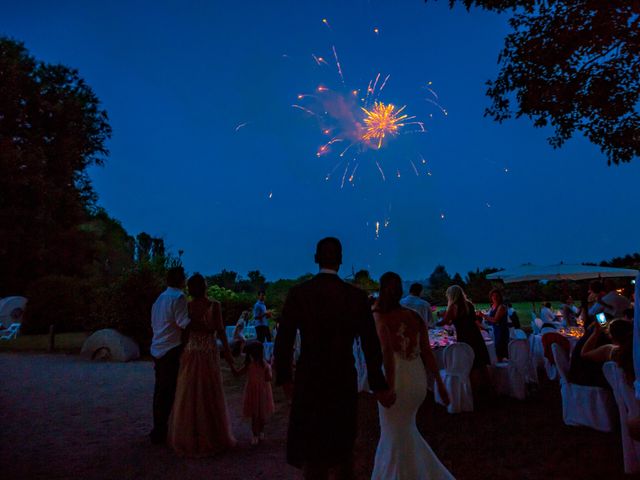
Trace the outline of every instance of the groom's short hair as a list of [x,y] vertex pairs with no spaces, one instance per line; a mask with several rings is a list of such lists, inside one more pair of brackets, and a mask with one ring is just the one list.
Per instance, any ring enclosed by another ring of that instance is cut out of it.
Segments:
[[316,248],[315,261],[321,268],[324,266],[331,266],[340,265],[342,262],[342,248],[341,243],[336,237],[326,237],[319,241]]
[[166,282],[169,287],[178,288],[182,288],[186,277],[184,269],[181,265],[177,267],[170,268],[167,272]]

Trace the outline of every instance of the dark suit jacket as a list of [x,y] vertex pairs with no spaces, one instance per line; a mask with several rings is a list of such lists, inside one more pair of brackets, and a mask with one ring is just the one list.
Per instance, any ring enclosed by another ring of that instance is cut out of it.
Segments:
[[357,389],[357,377],[353,352],[354,338],[360,337],[367,365],[369,385],[374,392],[388,388],[382,372],[382,354],[366,293],[342,280],[335,274],[320,273],[312,279],[291,289],[286,300],[274,348],[276,375],[277,384],[289,383],[293,377],[293,353],[296,331],[301,331],[301,352],[296,366],[293,398],[287,444],[287,459],[290,464],[300,467],[306,462],[336,464],[347,459],[351,455],[356,437]]

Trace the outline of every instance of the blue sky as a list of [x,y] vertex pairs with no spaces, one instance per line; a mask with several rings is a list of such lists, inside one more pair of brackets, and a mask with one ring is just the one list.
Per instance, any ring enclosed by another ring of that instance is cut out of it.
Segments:
[[[90,172],[101,204],[133,234],[145,231],[164,238],[171,250],[183,249],[186,268],[211,274],[224,268],[242,273],[259,268],[270,279],[297,276],[315,269],[312,260],[316,240],[332,234],[344,241],[344,270],[367,268],[376,276],[390,269],[409,279],[425,278],[440,263],[453,273],[491,266],[511,267],[526,262],[542,264],[601,260],[637,250],[638,162],[609,168],[603,155],[583,138],[575,138],[557,151],[545,142],[551,132],[534,128],[526,118],[499,125],[484,117],[486,81],[498,73],[497,57],[508,28],[505,17],[477,10],[448,9],[447,2],[398,1],[308,2],[80,2],[10,2],[2,8],[0,33],[22,40],[36,58],[77,68],[104,104],[114,131],[106,166]],[[365,87],[377,73],[392,75],[380,100],[407,106],[407,111],[425,121],[427,133],[399,136],[378,152],[364,152],[353,186],[340,187],[340,173],[325,182],[325,176],[339,160],[335,154],[316,158],[316,149],[326,141],[313,118],[291,107],[299,93],[311,92],[321,84],[336,90]],[[317,66],[311,53],[331,59],[333,44],[339,55],[346,84],[342,86],[334,65]],[[427,81],[448,113],[446,117],[428,99]],[[408,160],[427,159],[416,177]],[[383,164],[387,180],[382,182],[374,160]],[[375,232],[375,221],[382,222],[378,237]]]

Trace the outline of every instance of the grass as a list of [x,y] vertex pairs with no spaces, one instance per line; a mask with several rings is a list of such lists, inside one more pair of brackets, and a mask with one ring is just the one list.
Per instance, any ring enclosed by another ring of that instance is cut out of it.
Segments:
[[[21,351],[47,351],[49,344],[49,334],[43,334],[41,335],[20,335],[16,338],[11,340],[4,340],[0,341],[0,352]],[[55,351],[61,351],[78,353],[88,335],[86,332],[75,332],[71,333],[55,334]]]

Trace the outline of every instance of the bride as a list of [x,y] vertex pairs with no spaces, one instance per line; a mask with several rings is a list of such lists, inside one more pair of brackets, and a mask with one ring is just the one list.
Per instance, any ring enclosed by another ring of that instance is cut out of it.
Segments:
[[417,313],[402,307],[399,302],[402,296],[402,283],[398,274],[389,271],[380,278],[380,296],[374,307],[374,317],[382,348],[385,373],[389,387],[396,392],[396,402],[391,408],[379,407],[381,434],[376,452],[372,480],[407,479],[415,480],[424,479],[434,480],[454,478],[438,459],[419,432],[416,423],[416,412],[426,397],[427,389],[427,371],[434,373],[438,390],[442,398],[448,403],[448,394],[438,372],[436,362],[430,347],[427,329],[424,323]]

